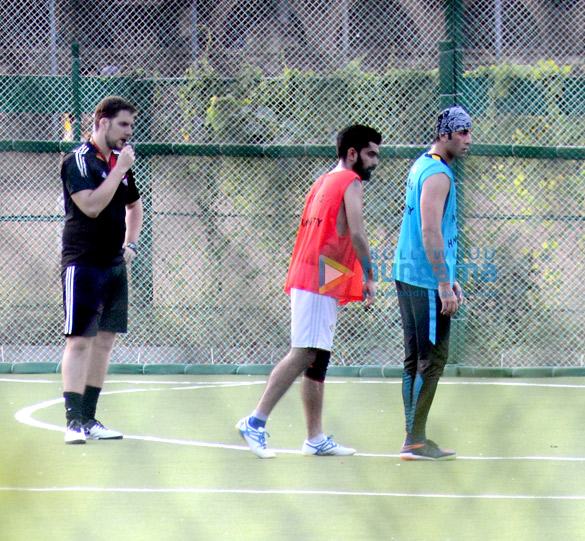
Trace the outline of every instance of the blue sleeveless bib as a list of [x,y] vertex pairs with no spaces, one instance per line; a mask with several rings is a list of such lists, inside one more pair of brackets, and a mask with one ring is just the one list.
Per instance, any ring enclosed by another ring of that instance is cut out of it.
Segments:
[[[457,259],[457,212],[455,179],[452,170],[439,156],[425,153],[416,160],[412,166],[408,176],[405,207],[401,229],[392,270],[392,279],[427,289],[438,289],[438,281],[444,282],[450,281],[452,285],[455,280]],[[445,203],[441,228],[444,241],[443,255],[447,268],[440,270],[436,277],[423,246],[420,200],[424,181],[430,176],[439,173],[444,173],[450,178],[451,184],[450,190]]]

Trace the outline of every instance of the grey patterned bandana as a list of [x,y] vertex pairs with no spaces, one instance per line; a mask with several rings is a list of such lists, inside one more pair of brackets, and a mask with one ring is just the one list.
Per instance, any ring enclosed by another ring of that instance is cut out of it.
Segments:
[[442,110],[438,118],[437,129],[437,134],[446,134],[471,129],[471,119],[468,113],[460,106],[453,106]]

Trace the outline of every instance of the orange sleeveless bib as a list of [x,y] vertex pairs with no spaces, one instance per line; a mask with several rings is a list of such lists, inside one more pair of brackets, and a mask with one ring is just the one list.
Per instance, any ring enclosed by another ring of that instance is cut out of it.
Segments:
[[295,244],[284,290],[289,294],[292,287],[338,298],[340,306],[349,302],[363,300],[363,271],[354,251],[349,232],[341,238],[337,233],[337,217],[346,189],[353,181],[362,179],[354,172],[348,169],[325,174],[317,180],[306,196],[304,209]]

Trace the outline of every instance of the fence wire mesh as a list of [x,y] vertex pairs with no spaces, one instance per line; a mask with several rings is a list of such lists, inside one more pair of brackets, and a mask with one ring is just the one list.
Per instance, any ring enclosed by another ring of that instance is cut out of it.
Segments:
[[[369,0],[220,0],[16,1],[0,4],[0,122],[0,342],[3,361],[59,360],[63,344],[59,256],[63,212],[58,151],[48,152],[43,143],[70,145],[90,135],[94,105],[105,95],[117,93],[137,103],[137,176],[146,210],[139,258],[132,264],[130,332],[118,341],[114,362],[275,363],[286,353],[289,341],[289,306],[282,288],[305,193],[315,178],[334,165],[333,143],[338,129],[352,122],[365,122],[381,131],[389,151],[365,191],[365,214],[381,291],[375,309],[366,315],[358,306],[345,307],[339,320],[333,361],[337,364],[402,364],[402,331],[390,271],[402,215],[405,179],[416,149],[432,142],[433,118],[442,104],[444,61],[438,44],[460,34],[461,73],[456,76],[456,98],[474,117],[474,143],[485,148],[460,166],[461,279],[468,297],[465,312],[455,321],[451,360],[484,366],[582,366],[583,342],[584,165],[580,160],[556,159],[560,154],[574,158],[585,144],[584,11],[582,2]],[[79,60],[72,54],[71,41],[80,42]]]

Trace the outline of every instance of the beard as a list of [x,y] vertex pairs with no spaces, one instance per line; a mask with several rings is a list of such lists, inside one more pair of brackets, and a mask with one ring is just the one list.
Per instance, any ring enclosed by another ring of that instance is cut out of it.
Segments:
[[115,139],[111,137],[109,132],[110,131],[106,132],[105,137],[106,143],[110,150],[121,150],[123,146],[124,145],[119,143],[120,139]]
[[362,158],[358,154],[358,159],[353,167],[353,171],[359,175],[362,180],[366,181],[370,179],[371,175],[374,170],[376,166],[369,168],[365,168]]

